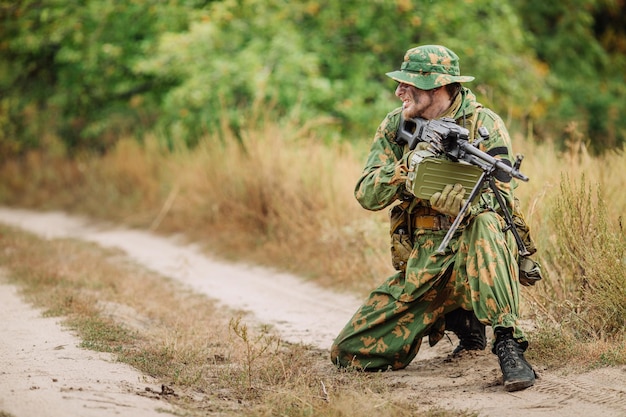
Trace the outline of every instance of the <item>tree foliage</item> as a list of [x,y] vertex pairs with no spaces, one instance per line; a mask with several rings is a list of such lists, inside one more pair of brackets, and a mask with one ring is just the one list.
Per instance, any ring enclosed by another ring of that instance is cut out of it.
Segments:
[[545,117],[546,126],[559,127],[563,132],[563,127],[571,121],[576,122],[583,135],[591,140],[589,144],[596,152],[622,145],[626,139],[626,124],[623,119],[626,109],[626,87],[625,83],[626,55],[626,22],[622,0],[570,0],[562,2],[549,2],[538,0],[530,0],[517,3],[520,15],[525,17],[524,26],[528,33],[532,33],[532,46],[540,60],[549,64],[550,70],[547,85],[555,96],[551,110]]
[[278,114],[301,121],[311,117],[332,117],[342,131],[369,135],[378,121],[396,104],[392,95],[394,83],[383,74],[399,66],[406,49],[420,43],[444,43],[464,55],[464,67],[472,69],[481,82],[477,86],[486,100],[518,115],[525,116],[532,111],[542,91],[541,65],[534,61],[532,51],[526,46],[519,22],[512,8],[497,1],[489,1],[478,7],[469,2],[459,3],[458,11],[452,15],[445,4],[435,3],[414,6],[409,2],[376,1],[365,6],[359,1],[313,1],[291,4],[281,0],[244,0],[214,3],[208,8],[196,12],[190,30],[161,37],[157,54],[138,65],[141,71],[158,79],[176,79],[180,83],[167,94],[163,105],[165,130],[178,137],[192,138],[217,128],[225,114],[233,127],[240,123],[242,111],[255,103],[271,104]]
[[333,121],[324,134],[348,139],[369,137],[384,114],[398,104],[393,95],[394,83],[383,74],[399,67],[405,50],[418,44],[435,43],[451,47],[461,58],[461,72],[477,77],[469,86],[484,104],[492,107],[520,129],[531,125],[538,137],[559,137],[572,120],[599,151],[622,145],[626,137],[624,70],[626,43],[621,0],[568,0],[561,2],[496,0],[433,2],[410,0],[304,0],[296,3],[283,0],[131,0],[125,3],[112,0],[24,0],[0,3],[0,152],[8,156],[40,144],[47,134],[60,137],[69,149],[86,148],[103,152],[123,134],[135,134],[139,138],[151,130],[170,143],[191,145],[207,134],[219,133],[225,122],[235,132],[259,109],[269,109],[273,117],[304,124],[309,120]]
[[133,71],[134,62],[148,52],[161,32],[184,30],[188,23],[188,12],[184,6],[170,7],[157,0],[121,2],[113,0],[84,1],[48,0],[23,0],[15,2],[3,2],[1,6],[2,24],[0,28],[0,90],[2,94],[2,140],[16,142],[17,149],[38,142],[48,129],[55,129],[69,148],[84,146],[103,151],[120,132],[132,131],[141,125],[141,102],[161,93],[166,86]]

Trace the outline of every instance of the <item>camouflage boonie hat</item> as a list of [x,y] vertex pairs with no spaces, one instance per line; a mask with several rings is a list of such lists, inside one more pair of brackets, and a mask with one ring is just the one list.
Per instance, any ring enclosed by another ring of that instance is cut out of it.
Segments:
[[412,85],[422,90],[429,90],[456,82],[468,82],[475,79],[471,76],[460,76],[459,58],[454,52],[444,46],[436,45],[425,45],[409,49],[406,53],[400,70],[386,73],[387,76],[398,82]]

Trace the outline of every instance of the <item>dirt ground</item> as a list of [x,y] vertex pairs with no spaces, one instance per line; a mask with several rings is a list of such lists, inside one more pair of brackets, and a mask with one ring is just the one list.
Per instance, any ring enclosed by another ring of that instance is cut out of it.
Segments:
[[[164,238],[149,233],[96,224],[60,213],[40,213],[23,210],[0,208],[0,222],[26,230],[46,238],[72,237],[123,250],[138,263],[178,281],[184,286],[205,294],[231,308],[248,312],[262,323],[272,325],[286,341],[307,344],[320,349],[327,349],[335,336],[360,303],[358,299],[319,288],[296,277],[262,268],[220,262],[203,255],[196,247],[176,238]],[[11,285],[0,286],[0,416],[24,417],[37,416],[147,416],[166,415],[174,410],[161,397],[162,387],[130,367],[117,363],[108,355],[77,348],[79,340],[62,328],[56,319],[42,317],[41,312],[24,303]],[[553,373],[537,368],[539,378],[535,386],[520,392],[508,393],[503,390],[497,358],[488,351],[467,354],[455,359],[448,358],[455,342],[443,340],[434,348],[424,347],[414,362],[405,370],[380,374],[394,389],[394,393],[415,400],[416,404],[428,403],[449,409],[475,410],[482,416],[512,417],[517,416],[626,416],[626,367],[606,368],[584,373]]]

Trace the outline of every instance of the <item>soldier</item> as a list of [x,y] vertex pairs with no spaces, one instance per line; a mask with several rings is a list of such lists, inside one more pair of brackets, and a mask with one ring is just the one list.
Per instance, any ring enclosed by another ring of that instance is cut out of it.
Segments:
[[392,259],[398,271],[372,292],[337,337],[331,348],[331,360],[339,367],[352,367],[368,371],[401,369],[407,366],[417,354],[425,335],[432,346],[440,340],[446,327],[459,335],[460,344],[455,351],[485,348],[484,325],[492,325],[495,337],[492,350],[498,356],[506,391],[515,391],[534,385],[535,373],[524,357],[528,342],[518,323],[519,299],[518,247],[512,233],[503,231],[506,223],[500,213],[504,210],[514,211],[513,183],[495,181],[508,207],[501,207],[488,187],[481,192],[479,204],[473,204],[443,254],[436,251],[447,231],[463,205],[466,191],[462,185],[447,186],[427,201],[414,197],[405,186],[410,158],[413,151],[396,140],[401,116],[406,120],[411,118],[436,119],[448,117],[469,130],[470,141],[477,137],[479,128],[484,126],[491,135],[479,144],[481,150],[496,158],[512,161],[511,141],[504,123],[496,113],[478,103],[473,93],[460,83],[472,81],[474,77],[460,75],[458,56],[446,47],[435,45],[426,45],[407,50],[400,70],[385,74],[398,83],[395,93],[403,105],[389,113],[377,129],[365,167],[355,189],[355,197],[365,209],[374,211],[393,206],[391,210]]

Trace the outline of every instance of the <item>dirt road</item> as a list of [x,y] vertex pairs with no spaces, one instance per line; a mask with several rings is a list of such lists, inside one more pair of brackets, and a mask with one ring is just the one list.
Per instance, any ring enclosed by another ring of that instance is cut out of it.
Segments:
[[[228,264],[211,259],[180,239],[159,237],[149,233],[96,224],[60,213],[46,213],[0,208],[0,222],[26,230],[46,238],[75,238],[123,250],[138,263],[169,277],[232,308],[247,311],[260,322],[272,325],[285,340],[327,349],[337,333],[359,304],[360,300],[321,289],[296,277],[257,267]],[[129,367],[113,362],[109,356],[77,348],[78,341],[53,319],[42,318],[40,313],[22,302],[12,287],[3,284],[0,288],[0,314],[3,319],[0,325],[0,411],[16,417],[45,416],[83,416],[106,417],[111,415],[145,416],[160,415],[170,407],[156,395],[136,395],[145,392],[146,387],[159,391],[150,380]],[[487,351],[452,360],[447,358],[454,345],[442,342],[432,349],[425,347],[411,365],[403,371],[381,374],[400,391],[417,402],[428,401],[443,407],[476,410],[483,416],[511,417],[516,416],[626,416],[626,367],[602,369],[583,374],[562,375],[539,371],[540,377],[534,387],[520,392],[506,393],[499,384],[500,373],[496,357]]]

